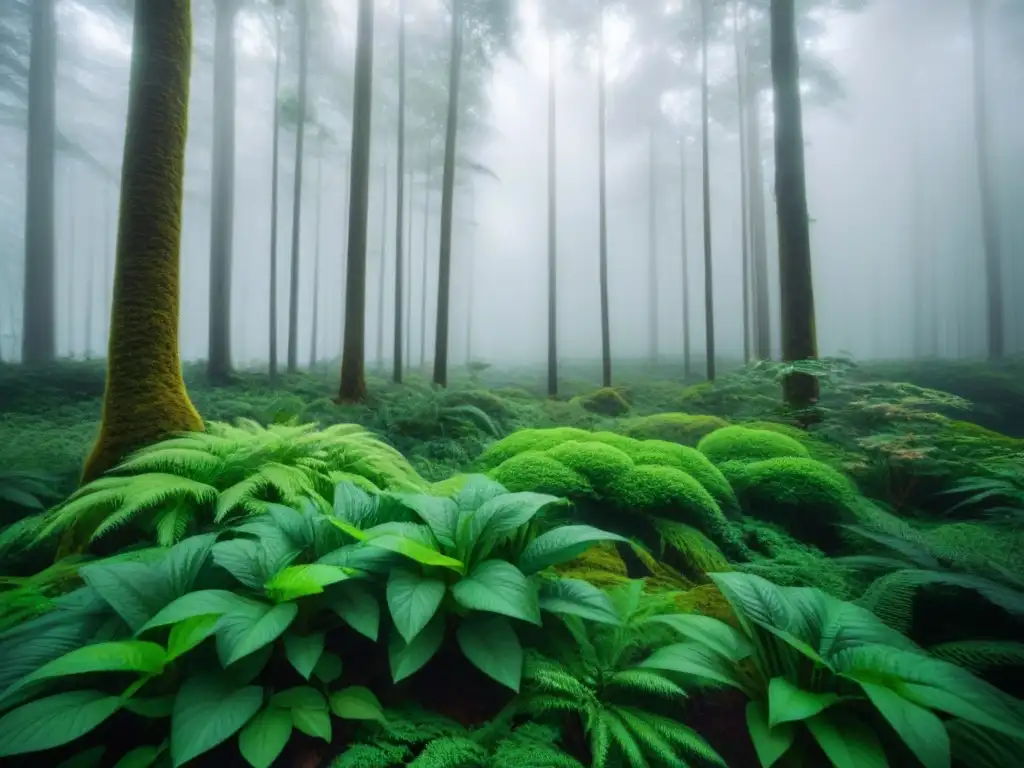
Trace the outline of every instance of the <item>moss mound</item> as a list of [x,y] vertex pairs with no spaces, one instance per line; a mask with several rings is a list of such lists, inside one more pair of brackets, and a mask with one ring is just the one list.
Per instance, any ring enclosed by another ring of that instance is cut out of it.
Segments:
[[787,457],[810,458],[809,452],[800,442],[779,432],[748,428],[743,426],[730,426],[715,431],[704,437],[698,444],[698,450],[706,456],[716,465],[734,461],[758,462],[762,460]]
[[617,477],[634,467],[634,461],[625,452],[605,443],[570,441],[559,445],[545,452],[545,455],[554,459],[585,477],[596,488],[602,488],[614,482]]
[[620,422],[619,427],[625,436],[642,440],[662,440],[695,447],[703,437],[719,429],[728,426],[728,422],[716,416],[673,412],[656,414],[628,419]]
[[620,391],[614,388],[604,387],[591,393],[573,398],[573,402],[577,403],[586,411],[604,416],[613,417],[621,416],[629,412],[630,406]]
[[732,519],[739,519],[739,505],[735,494],[728,481],[721,471],[703,454],[691,447],[660,440],[637,441],[627,453],[637,466],[654,465],[667,466],[682,470],[698,481],[714,498],[726,515]]
[[589,549],[573,560],[555,567],[556,572],[563,578],[571,578],[583,580],[602,588],[618,586],[629,581],[626,564],[613,543],[604,542]]
[[837,525],[855,520],[855,508],[860,497],[853,483],[843,475],[825,464],[808,458],[780,457],[754,462],[728,462],[721,467],[734,488],[744,510],[753,517],[777,524],[799,539],[813,543],[827,552],[835,550],[841,544]]
[[493,469],[507,460],[528,451],[543,451],[567,441],[590,439],[591,434],[585,430],[572,427],[558,427],[549,429],[527,429],[519,430],[492,444],[480,455],[479,462],[484,469]]
[[512,492],[530,491],[575,499],[594,497],[594,489],[584,476],[551,457],[539,451],[525,451],[506,460],[488,474]]

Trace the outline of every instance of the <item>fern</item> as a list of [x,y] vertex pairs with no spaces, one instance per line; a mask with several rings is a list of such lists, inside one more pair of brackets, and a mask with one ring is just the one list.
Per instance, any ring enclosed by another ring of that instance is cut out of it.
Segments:
[[933,646],[928,649],[932,655],[965,668],[977,674],[1004,667],[1024,667],[1024,643],[1009,641],[970,640],[944,643]]

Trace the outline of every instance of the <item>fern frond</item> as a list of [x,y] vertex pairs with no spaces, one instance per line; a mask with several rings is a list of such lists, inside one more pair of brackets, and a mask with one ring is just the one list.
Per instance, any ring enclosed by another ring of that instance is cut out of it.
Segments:
[[163,509],[157,516],[154,525],[156,531],[158,544],[163,547],[170,547],[185,537],[190,523],[194,518],[192,510],[186,502],[181,502]]
[[230,515],[240,508],[247,512],[252,513],[252,502],[258,495],[270,486],[270,480],[260,472],[249,476],[221,492],[217,500],[214,517],[215,522],[221,523]]
[[411,753],[408,747],[401,745],[385,743],[370,744],[360,743],[348,746],[342,754],[338,756],[332,764],[330,768],[393,768],[406,765]]
[[654,729],[665,739],[686,753],[698,756],[704,761],[725,767],[725,763],[723,759],[698,732],[682,723],[667,717],[629,707],[619,709],[628,711],[636,717],[642,717],[647,724]]
[[633,736],[636,743],[645,747],[655,757],[655,765],[663,765],[672,768],[688,768],[685,762],[677,755],[674,747],[653,727],[642,717],[637,716],[625,708],[615,708],[615,714]]
[[1015,739],[1007,735],[989,730],[964,720],[954,719],[947,724],[947,731],[950,737],[954,764],[958,768],[1005,768],[1019,763],[1021,754],[1024,753],[1024,740]]
[[213,478],[223,469],[226,463],[224,458],[208,451],[195,448],[169,448],[159,443],[155,448],[159,449],[134,454],[117,466],[116,472],[134,474],[155,472],[180,474],[193,478]]
[[626,691],[669,697],[686,697],[686,691],[679,685],[658,673],[650,670],[634,668],[622,670],[615,673],[607,683],[611,686],[618,687]]
[[630,768],[649,768],[649,764],[644,755],[643,750],[630,730],[619,716],[616,710],[606,709],[601,712],[600,718],[602,722],[606,723],[609,732],[614,743],[623,754]]
[[411,768],[476,768],[481,765],[485,765],[488,757],[487,751],[471,739],[463,737],[443,737],[428,743],[421,753],[409,764]]
[[929,653],[939,658],[965,668],[976,673],[982,673],[993,668],[1010,667],[1024,667],[1024,643],[1009,641],[969,640],[943,643],[928,648]]
[[140,513],[173,502],[177,504],[187,503],[197,506],[213,503],[217,497],[217,489],[212,486],[180,476],[157,473],[150,473],[136,477],[130,493],[126,495],[120,507],[115,513],[108,516],[92,530],[91,540],[95,541],[132,520]]

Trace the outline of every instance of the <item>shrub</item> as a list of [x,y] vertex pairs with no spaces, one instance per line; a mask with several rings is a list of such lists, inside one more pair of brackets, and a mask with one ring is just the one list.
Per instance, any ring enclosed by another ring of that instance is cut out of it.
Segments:
[[629,412],[630,408],[629,404],[620,392],[613,388],[606,387],[573,399],[586,411],[604,416],[613,417],[620,416]]
[[756,461],[766,459],[784,457],[809,457],[809,453],[805,447],[795,440],[777,432],[752,429],[741,426],[731,426],[720,429],[705,436],[698,444],[697,449],[717,465],[732,461]]
[[689,446],[696,446],[702,438],[718,429],[728,426],[728,422],[716,416],[701,414],[671,413],[656,414],[628,419],[619,422],[619,428],[624,435],[641,440],[663,440]]

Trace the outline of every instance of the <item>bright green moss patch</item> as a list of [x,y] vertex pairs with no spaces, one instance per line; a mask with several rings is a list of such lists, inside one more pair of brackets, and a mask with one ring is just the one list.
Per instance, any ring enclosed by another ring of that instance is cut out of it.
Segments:
[[624,452],[610,445],[597,442],[584,442],[570,441],[557,446],[545,452],[545,455],[554,459],[585,477],[594,487],[600,489],[613,482],[615,478],[633,467],[635,462]]
[[641,440],[663,440],[695,447],[699,441],[708,434],[729,425],[727,421],[716,416],[700,414],[672,413],[660,413],[621,421],[619,427],[624,435]]
[[594,490],[585,477],[556,460],[538,451],[526,451],[510,458],[487,474],[495,480],[503,485],[511,492],[533,491],[568,498],[577,498],[594,496]]
[[836,547],[839,540],[838,524],[850,522],[854,519],[854,508],[860,497],[852,482],[842,474],[822,463],[809,458],[781,457],[748,463],[731,462],[724,466],[724,470],[738,496],[744,511],[756,518],[779,524],[796,538],[813,543],[828,551]]
[[629,412],[630,406],[620,391],[609,387],[605,387],[588,394],[573,398],[573,402],[577,403],[588,412],[611,417],[621,416]]
[[696,479],[679,469],[662,466],[638,466],[617,478],[614,484],[606,489],[605,496],[610,502],[623,509],[686,523],[715,537],[727,526],[726,521],[715,499]]
[[802,444],[792,438],[778,432],[754,429],[741,426],[731,426],[717,430],[704,437],[698,444],[697,449],[717,465],[736,460],[754,462],[767,459],[786,457],[796,457],[809,458],[809,452]]
[[614,544],[610,542],[603,542],[586,551],[574,560],[554,567],[560,577],[579,579],[603,588],[618,586],[629,581],[626,564],[618,552]]
[[588,434],[588,439],[610,445],[630,455],[636,443],[634,439],[609,431],[599,431]]
[[738,517],[739,506],[734,492],[725,476],[708,458],[694,448],[659,440],[644,440],[636,443],[628,454],[637,465],[656,465],[673,467],[682,470],[694,478],[708,491],[729,518]]
[[510,458],[527,451],[543,451],[565,442],[575,440],[585,440],[590,438],[590,433],[581,429],[570,427],[560,427],[549,429],[523,429],[515,432],[489,446],[480,457],[479,462],[486,469],[493,469]]

